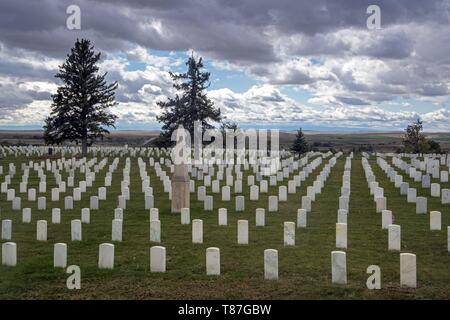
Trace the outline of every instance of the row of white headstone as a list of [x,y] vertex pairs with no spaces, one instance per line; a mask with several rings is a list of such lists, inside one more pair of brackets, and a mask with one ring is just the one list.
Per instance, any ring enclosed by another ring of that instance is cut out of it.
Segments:
[[346,159],[344,166],[344,171],[342,179],[341,194],[339,198],[339,208],[337,213],[336,234],[336,242],[335,244],[336,248],[345,249],[347,248],[347,237],[348,230],[347,225],[349,209],[349,205],[351,190],[351,159],[354,157],[352,152]]
[[[427,214],[427,197],[416,197],[416,189],[411,188],[407,188],[407,202],[416,202],[416,214]],[[391,183],[393,179],[396,188],[400,188],[404,187],[405,182],[397,183],[400,179],[398,174],[382,159],[378,162],[380,162],[380,167],[386,172],[388,177],[391,181]],[[441,230],[442,226],[442,216],[440,211],[430,211],[430,224],[430,230]],[[387,210],[384,210],[385,219],[386,223],[390,220],[391,211]],[[399,194],[404,195],[401,189]]]
[[[298,175],[294,175],[293,180],[288,180],[288,186],[279,186],[278,196],[272,195],[268,196],[268,212],[274,212],[278,211],[278,202],[287,201],[288,194],[295,194],[302,181],[306,180],[311,172],[320,165],[322,158],[318,157],[306,166],[304,170],[300,171]],[[268,193],[268,181],[263,179],[260,180],[260,185],[255,185],[254,176],[250,176],[247,178],[254,178],[249,180],[250,194],[249,201],[258,201],[260,193]],[[204,202],[204,211],[213,211],[213,196],[206,193],[206,186],[199,186],[197,190],[197,199]],[[222,187],[222,201],[231,201],[231,188],[234,182],[235,193],[240,193],[242,190],[242,185],[241,180],[232,180],[230,184]],[[239,195],[235,197],[235,211],[245,211],[245,197]],[[269,176],[274,181],[269,184],[276,186],[278,181],[283,181],[283,176],[277,180],[275,176]],[[212,192],[215,193],[214,184],[216,182],[218,192],[219,188],[219,180],[214,180],[213,185]],[[288,178],[291,171],[285,171]]]
[[[366,178],[370,192],[373,196],[376,203],[376,212],[381,214],[381,221],[382,229],[388,229],[388,250],[401,251],[401,226],[393,224],[393,218],[392,211],[387,209],[387,199],[384,195],[384,189],[380,187],[369,163],[365,157],[362,158],[362,163],[365,173]],[[385,162],[382,158],[377,158],[377,162],[381,167],[383,170]]]
[[[401,286],[416,288],[416,256],[408,253],[400,253],[400,280]],[[347,284],[347,268],[346,253],[342,251],[333,251],[331,254],[332,276],[332,283],[337,284]],[[264,278],[268,280],[278,280],[278,251],[274,249],[266,249],[264,252]],[[114,269],[115,251],[114,244],[107,243],[99,244],[98,264],[98,268],[103,269]],[[150,272],[166,272],[166,248],[161,246],[154,246],[150,248]],[[221,275],[220,249],[216,247],[210,247],[206,249],[206,275]],[[2,243],[2,265],[9,266],[16,266],[17,262],[17,248],[16,243],[10,242]],[[56,243],[54,246],[54,253],[53,264],[55,268],[63,268],[67,267],[67,244],[63,243]]]
[[[73,188],[73,196],[65,196],[65,209],[73,209],[73,201],[80,201],[82,193],[87,192],[86,188],[92,186],[92,182],[95,181],[95,173],[98,173],[107,163],[107,159],[103,159],[97,166],[95,158],[85,163],[85,159],[78,161],[71,159],[64,161],[59,159],[61,165],[67,165],[66,170],[70,174],[67,181],[67,187],[74,187],[74,171],[71,166],[79,167],[81,172],[86,172],[86,181],[80,181],[78,187]],[[29,168],[34,167],[38,174],[41,180],[39,184],[39,192],[46,192],[46,178],[42,168],[43,164],[33,163],[31,160],[28,165],[24,164],[22,165],[24,173],[20,185],[20,193],[28,193],[28,201],[36,201],[36,189],[33,188],[27,189],[27,183],[29,175]],[[118,159],[115,159],[110,167],[105,179],[105,187],[98,187],[98,196],[90,196],[90,209],[94,210],[98,209],[99,204],[99,200],[106,200],[106,187],[111,185],[112,173],[118,165]],[[56,166],[56,162],[54,161],[46,166],[54,172],[56,182],[59,187],[51,189],[51,201],[59,201],[59,197],[61,193],[66,193],[66,182],[61,180],[61,176]],[[11,201],[13,210],[21,210],[21,197],[16,197],[14,188],[8,188],[8,185],[11,181],[11,175],[6,175],[0,191],[7,194],[7,201]],[[38,210],[45,210],[47,205],[47,198],[42,196],[37,198],[38,204],[37,206]],[[10,164],[10,173],[13,172],[14,164]],[[89,166],[94,166],[94,172],[89,171]]]
[[[430,197],[441,197],[441,204],[450,204],[450,189],[446,188],[441,189],[441,185],[438,183],[432,183],[429,174],[423,175],[420,169],[413,167],[409,164],[397,157],[393,157],[392,162],[395,166],[404,171],[406,175],[410,178],[414,179],[415,182],[422,182],[422,188],[430,188]],[[396,176],[395,180],[396,186],[400,185],[400,191],[402,195],[408,194],[409,185],[407,182],[403,182],[402,176]],[[441,183],[448,183],[448,171],[447,170],[443,171],[440,171],[439,177]],[[416,194],[415,188],[409,191],[410,195],[408,202],[415,202]],[[437,171],[439,168],[437,166]],[[432,177],[435,178],[435,175]]]
[[312,185],[307,187],[307,191],[306,195],[301,197],[301,209],[305,210],[308,213],[312,211],[312,204],[316,198],[316,194],[320,194],[324,185],[330,174],[331,170],[336,164],[337,159],[343,154],[340,152],[335,154],[323,168]]

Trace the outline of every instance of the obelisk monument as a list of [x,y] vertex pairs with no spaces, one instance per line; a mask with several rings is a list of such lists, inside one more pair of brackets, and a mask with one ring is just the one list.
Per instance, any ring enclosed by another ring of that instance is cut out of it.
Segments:
[[181,212],[181,208],[190,208],[190,181],[188,173],[188,169],[186,164],[176,164],[174,167],[174,173],[171,180],[172,193],[171,208],[172,213],[176,213]]

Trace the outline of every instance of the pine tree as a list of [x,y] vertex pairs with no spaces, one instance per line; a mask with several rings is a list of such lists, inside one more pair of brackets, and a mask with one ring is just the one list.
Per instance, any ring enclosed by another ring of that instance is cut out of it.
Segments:
[[220,109],[214,107],[214,103],[208,98],[205,91],[210,85],[209,78],[211,73],[207,72],[202,72],[203,64],[201,56],[197,61],[192,54],[186,63],[188,69],[186,73],[176,74],[170,72],[170,75],[174,82],[173,87],[182,93],[176,94],[174,98],[168,98],[167,101],[158,102],[159,107],[163,110],[162,114],[156,118],[158,121],[163,123],[162,127],[162,131],[158,140],[156,143],[160,145],[171,145],[171,136],[173,131],[181,124],[191,135],[191,141],[193,141],[194,127],[194,121],[201,121],[202,133],[207,129],[215,128],[210,122],[219,122],[222,118]]
[[295,139],[291,147],[291,151],[297,154],[302,154],[308,152],[310,149],[309,143],[307,142],[305,137],[303,133],[301,127],[297,132]]
[[66,140],[82,144],[82,157],[87,156],[87,148],[98,138],[103,138],[104,134],[110,132],[104,127],[113,127],[117,117],[109,112],[107,109],[115,105],[115,91],[118,82],[107,84],[105,80],[106,73],[98,74],[99,67],[95,64],[100,60],[101,53],[95,53],[93,45],[86,39],[77,40],[63,65],[59,67],[59,72],[54,76],[62,80],[63,85],[58,88],[56,94],[52,96],[52,111],[45,121],[44,130],[44,138],[47,144],[59,144]]
[[428,140],[429,150],[429,152],[434,153],[442,153],[442,150],[440,144],[435,140]]
[[403,143],[405,152],[420,153],[427,152],[430,147],[425,137],[421,132],[423,129],[422,120],[421,122],[419,118],[414,124],[408,125],[405,131],[405,134],[403,138]]

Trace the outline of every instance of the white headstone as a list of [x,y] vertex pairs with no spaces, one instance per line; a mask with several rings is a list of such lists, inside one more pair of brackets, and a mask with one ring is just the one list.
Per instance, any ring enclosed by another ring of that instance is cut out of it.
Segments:
[[416,202],[417,194],[417,190],[414,188],[408,188],[407,193],[407,202],[410,203],[414,203]]
[[267,193],[268,191],[268,181],[266,180],[261,180],[260,183],[260,193]]
[[79,188],[74,188],[73,191],[73,201],[80,201],[81,199],[81,189]]
[[35,201],[36,199],[36,189],[32,188],[30,189],[28,189],[28,201]]
[[416,268],[416,255],[409,253],[400,253],[400,283],[402,287],[416,288],[417,284],[417,278],[416,280],[417,275]]
[[392,211],[390,210],[382,210],[382,229],[388,229],[388,226],[392,224],[393,222],[392,215]]
[[237,212],[244,211],[245,209],[245,200],[244,196],[236,196],[235,199],[235,209]]
[[281,186],[279,187],[279,191],[278,200],[282,202],[288,201],[287,200],[287,187],[285,186]]
[[311,198],[308,196],[302,196],[301,201],[301,206],[303,210],[304,208],[307,212],[311,212]]
[[441,192],[441,203],[444,204],[449,204],[450,202],[450,189],[442,189]]
[[440,184],[438,183],[432,183],[431,186],[431,197],[440,197]]
[[265,209],[263,208],[257,208],[256,211],[256,226],[265,226]]
[[181,208],[181,224],[188,225],[186,224],[190,224],[190,208]]
[[160,220],[153,220],[151,221],[150,222],[150,241],[153,242],[157,242],[157,243],[161,242],[161,225]]
[[383,211],[381,210],[386,210],[387,206],[387,198],[385,197],[377,197],[376,200],[376,212],[379,213]]
[[332,251],[331,253],[332,265],[332,283],[337,284],[347,284],[347,272],[346,257],[346,253],[342,251]]
[[341,248],[346,249],[347,247],[347,224],[345,223],[336,223],[336,248]]
[[259,187],[257,185],[254,185],[250,186],[250,200],[253,201],[258,201],[259,199]]
[[67,264],[67,245],[64,243],[55,243],[54,246],[54,267],[57,268],[66,268]]
[[204,198],[204,211],[213,211],[213,196],[211,195],[206,195]]
[[295,194],[296,192],[296,181],[292,180],[289,180],[288,183],[288,193],[291,194]]
[[38,197],[38,210],[46,210],[46,197]]
[[447,229],[447,240],[448,252],[450,252],[450,226],[448,226]]
[[112,222],[112,241],[117,241],[121,242],[122,240],[122,230],[123,220],[119,219],[113,219]]
[[159,209],[157,208],[151,208],[150,211],[150,221],[155,220],[160,220],[159,217]]
[[153,272],[165,272],[166,270],[166,250],[164,247],[160,246],[154,246],[150,248],[150,271]]
[[38,188],[40,193],[46,193],[46,182],[40,182],[39,184],[39,188]]
[[118,198],[118,207],[124,209],[126,209],[126,196],[122,195],[119,195]]
[[145,198],[145,209],[148,210],[154,207],[154,196],[152,195],[146,195]]
[[23,208],[22,211],[22,222],[25,223],[30,223],[31,221],[31,209],[29,208]]
[[198,201],[204,201],[204,198],[206,194],[206,188],[204,186],[200,186],[199,188],[198,186],[197,197]]
[[293,222],[284,222],[284,245],[287,246],[295,246],[295,223]]
[[237,225],[237,231],[238,235],[237,240],[238,244],[248,244],[248,220],[238,220]]
[[427,212],[427,198],[425,197],[417,197],[416,200],[416,214],[426,214]]
[[340,196],[339,199],[339,209],[347,210],[348,212],[349,208],[349,197],[347,196]]
[[90,209],[88,208],[82,208],[81,213],[81,222],[84,223],[89,224],[90,222]]
[[47,241],[47,221],[45,220],[38,220],[37,223],[36,233],[36,237],[37,241]]
[[343,209],[338,209],[338,213],[337,222],[340,223],[345,223],[346,225],[347,221],[347,210]]
[[63,199],[65,199],[65,209],[68,210],[72,210],[73,208],[73,200],[72,196],[67,196]]
[[304,209],[298,209],[297,212],[297,227],[306,228],[307,224],[307,211]]
[[98,268],[103,269],[113,269],[114,267],[114,244],[104,243],[99,245],[99,251]]
[[114,211],[114,219],[116,219],[123,220],[124,216],[123,215],[123,209],[121,208],[115,208]]
[[236,180],[234,186],[234,192],[237,193],[242,193],[242,180]]
[[221,226],[226,226],[227,224],[227,209],[225,208],[219,208],[218,213],[218,225]]
[[264,251],[264,276],[266,280],[278,280],[278,251],[274,249],[267,249],[265,250]]
[[400,251],[401,249],[401,229],[400,225],[392,225],[392,224],[388,226],[388,250],[395,251]]
[[21,210],[21,198],[19,197],[14,197],[12,201],[12,210],[17,211],[17,210]]
[[231,191],[230,186],[223,186],[222,189],[222,201],[230,201],[230,193]]
[[192,242],[195,243],[203,243],[203,221],[200,219],[195,219],[193,220],[192,221]]
[[51,193],[51,201],[59,201],[59,188],[52,188]]
[[90,209],[93,210],[98,210],[99,208],[99,200],[98,196],[91,196],[90,199]]
[[[215,180],[211,182],[213,183],[212,184],[211,189],[212,193],[219,193],[220,191],[220,182],[219,180]],[[198,195],[199,199],[199,201],[201,196],[200,194]],[[200,193],[200,190],[199,191]],[[206,194],[206,191],[205,192]]]
[[449,181],[448,176],[448,171],[441,171],[440,174],[440,181],[441,183],[445,183]]
[[268,211],[271,212],[277,212],[278,210],[278,196],[269,196],[268,199]]
[[81,220],[77,219],[71,221],[71,240],[74,241],[81,241],[82,239],[82,227]]
[[99,200],[106,200],[106,197],[107,191],[105,187],[99,187],[98,190],[98,196]]
[[1,239],[4,240],[11,240],[12,236],[12,220],[6,219],[4,220],[2,220],[2,230]]
[[437,211],[431,211],[430,214],[430,230],[441,230],[441,220],[442,222],[441,216],[441,212]]
[[210,247],[206,249],[206,271],[207,275],[220,275],[220,249],[215,247]]
[[51,220],[53,224],[60,224],[61,222],[61,212],[59,208],[52,208],[52,218]]
[[2,265],[9,266],[16,266],[17,262],[17,250],[16,243],[11,242],[7,242],[2,244]]

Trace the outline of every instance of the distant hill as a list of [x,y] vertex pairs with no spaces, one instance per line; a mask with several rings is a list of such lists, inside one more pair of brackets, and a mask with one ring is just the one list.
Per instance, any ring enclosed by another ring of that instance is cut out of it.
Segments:
[[[397,151],[401,146],[403,132],[326,132],[306,130],[305,135],[307,139],[314,148],[318,150],[328,150],[330,149],[346,151],[372,149],[378,151]],[[130,146],[146,146],[160,134],[158,130],[147,131],[133,130],[115,130],[103,140],[98,142],[99,145],[122,145],[127,144]],[[43,134],[42,130],[0,130],[0,144],[5,145],[43,145]],[[450,150],[450,133],[434,133],[425,133],[427,137],[432,138],[439,142],[444,150]],[[289,148],[295,136],[295,131],[281,130],[279,134],[281,148]]]

